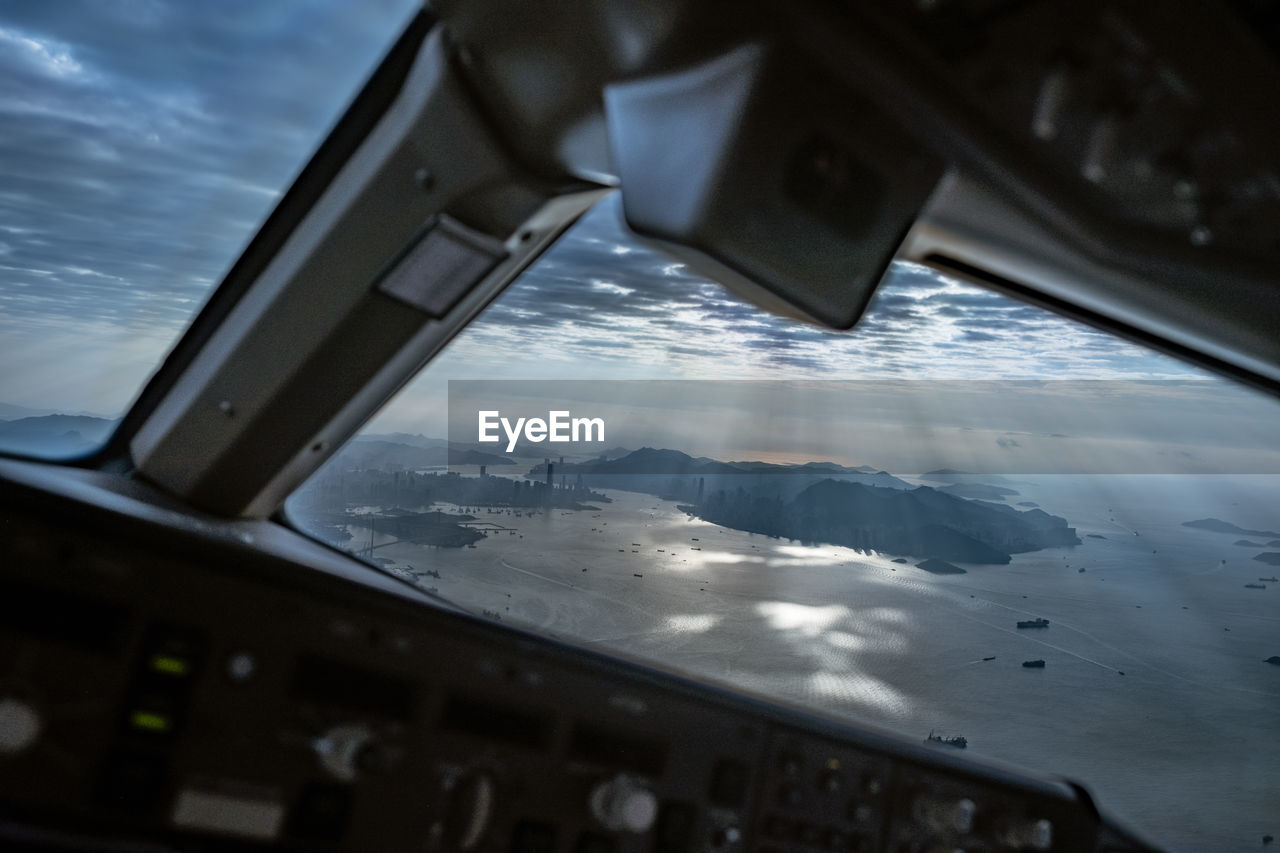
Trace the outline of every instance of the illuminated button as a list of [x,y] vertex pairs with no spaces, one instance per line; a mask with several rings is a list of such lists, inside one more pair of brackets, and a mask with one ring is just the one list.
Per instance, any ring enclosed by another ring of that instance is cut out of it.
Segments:
[[189,629],[168,625],[157,625],[150,628],[144,642],[144,668],[149,672],[172,678],[186,678],[194,674],[204,642],[199,634]]
[[33,705],[14,697],[0,698],[0,756],[19,754],[32,746],[38,739],[43,726],[40,716]]
[[143,731],[158,733],[165,733],[170,731],[173,726],[172,718],[164,714],[145,711],[135,711],[130,714],[130,724],[133,728]]
[[186,658],[163,654],[156,654],[151,656],[148,665],[152,671],[171,676],[184,677],[190,673],[191,664]]
[[247,651],[241,651],[231,654],[227,659],[225,665],[225,671],[228,678],[233,682],[242,683],[250,680],[258,673],[258,662],[254,655]]

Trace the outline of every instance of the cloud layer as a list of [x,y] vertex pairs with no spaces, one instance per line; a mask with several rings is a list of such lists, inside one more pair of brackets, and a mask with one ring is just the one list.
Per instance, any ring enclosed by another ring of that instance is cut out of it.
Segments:
[[1174,378],[1198,375],[1186,366],[996,293],[950,280],[922,266],[895,262],[861,322],[851,332],[835,332],[780,318],[756,308],[685,266],[640,243],[619,221],[619,206],[614,199],[599,206],[523,275],[456,344],[446,361],[469,378],[499,378],[473,374],[500,369],[507,353],[519,353],[528,378],[600,378],[603,370],[631,378],[971,378],[1002,379],[1069,378],[1078,379]]
[[[197,5],[159,0],[105,0],[93,4],[13,4],[0,12],[0,305],[0,338],[8,370],[0,379],[0,402],[119,414],[249,239],[415,5],[413,0],[381,0],[374,6],[341,2]],[[599,206],[499,299],[405,395],[404,411],[425,407],[445,377],[616,378],[1166,378],[1196,375],[1183,366],[996,294],[941,278],[923,267],[895,264],[860,325],[850,333],[832,332],[768,315],[626,233],[614,199]]]
[[21,375],[0,379],[0,400],[119,413],[234,259],[367,75],[414,6],[412,0],[350,4],[341,2],[193,4],[155,0],[105,0],[99,2],[9,4],[0,11],[0,228],[0,333],[6,362]]

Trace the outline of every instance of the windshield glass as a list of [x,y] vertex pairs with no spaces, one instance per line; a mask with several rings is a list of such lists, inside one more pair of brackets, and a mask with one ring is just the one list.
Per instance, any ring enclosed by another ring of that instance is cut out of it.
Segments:
[[1280,777],[1278,617],[1271,600],[1280,589],[1280,463],[1274,402],[1112,337],[914,265],[895,264],[862,322],[850,334],[825,331],[764,314],[623,233],[615,202],[597,207],[527,272],[290,501],[288,512],[301,527],[477,614],[891,730],[941,749],[986,756],[1083,781],[1105,806],[1176,849],[1253,849],[1269,827]]
[[0,9],[0,262],[0,449],[49,457],[81,455],[98,446],[240,251],[419,4],[409,0],[244,3],[112,2],[9,3]]

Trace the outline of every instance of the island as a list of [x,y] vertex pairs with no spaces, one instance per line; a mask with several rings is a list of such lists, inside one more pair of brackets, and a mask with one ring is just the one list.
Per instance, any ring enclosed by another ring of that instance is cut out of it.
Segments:
[[[758,462],[724,462],[668,449],[642,448],[623,457],[554,465],[553,473],[588,488],[618,488],[678,501],[678,507],[690,515],[726,527],[809,544],[823,543],[924,559],[977,564],[1007,564],[1014,554],[1054,547],[1073,547],[1081,542],[1066,520],[1037,509],[1021,511],[1007,505],[970,500],[927,486],[914,486],[884,471],[820,462],[786,465]],[[546,465],[537,465],[525,475],[534,482],[546,475]]]
[[1245,529],[1233,524],[1214,518],[1206,518],[1182,523],[1182,526],[1197,529],[1201,529],[1213,532],[1226,533],[1233,533],[1238,535],[1280,538],[1280,533],[1269,531]]
[[930,558],[916,564],[916,567],[928,572],[941,575],[954,574],[965,574],[966,570],[939,559]]

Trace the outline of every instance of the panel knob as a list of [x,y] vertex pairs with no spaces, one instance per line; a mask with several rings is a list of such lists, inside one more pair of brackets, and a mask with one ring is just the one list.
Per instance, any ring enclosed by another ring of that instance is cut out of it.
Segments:
[[652,827],[658,811],[657,797],[637,779],[625,774],[620,774],[614,778],[598,783],[590,793],[589,802],[591,813],[602,825],[610,830],[637,833],[646,832]]
[[20,754],[34,745],[39,738],[43,725],[41,716],[35,707],[28,702],[13,696],[0,697],[0,757]]
[[446,849],[464,851],[470,851],[479,845],[490,825],[495,807],[495,781],[489,772],[471,770],[461,775],[450,787],[443,827],[443,835]]
[[373,730],[363,723],[335,726],[313,741],[311,745],[325,770],[341,782],[353,782],[361,771],[375,770],[384,763],[381,759],[383,751]]

